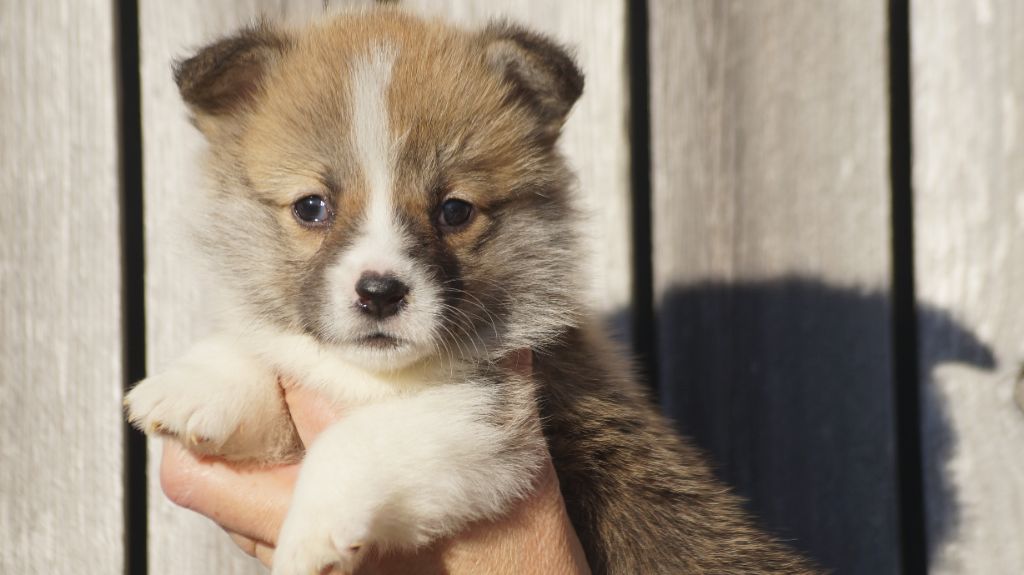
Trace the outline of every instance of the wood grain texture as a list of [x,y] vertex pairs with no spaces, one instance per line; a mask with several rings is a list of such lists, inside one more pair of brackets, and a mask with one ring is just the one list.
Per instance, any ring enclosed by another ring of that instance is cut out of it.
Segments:
[[1019,54],[1024,53],[1024,5],[1014,0],[963,2],[946,0],[911,3],[916,267],[917,292],[921,308],[943,308],[964,328],[961,332],[925,316],[919,323],[925,463],[926,504],[931,573],[1024,573],[1024,416],[1013,400],[1013,380],[1024,358],[1024,207],[1024,73]]
[[850,573],[895,573],[900,569],[892,397],[886,23],[886,1],[763,1],[651,0],[650,15],[653,249],[661,398],[667,412],[709,452],[722,477],[737,488],[764,525],[828,568]]
[[[168,366],[211,328],[204,286],[185,231],[188,208],[203,184],[197,166],[204,144],[198,132],[191,126],[171,74],[172,61],[189,55],[202,46],[262,16],[298,23],[323,11],[320,0],[289,2],[285,0],[238,0],[219,2],[191,0],[184,2],[140,2],[140,26],[145,200],[147,373],[155,373]],[[149,442],[149,504],[149,574],[236,575],[266,573],[259,564],[239,551],[222,531],[206,519],[173,505],[162,493],[159,484],[160,441]]]
[[617,328],[627,336],[631,329],[627,319],[632,297],[631,221],[629,115],[629,79],[626,61],[626,2],[622,0],[455,0],[403,0],[398,4],[420,13],[440,16],[456,22],[479,26],[496,19],[507,18],[549,35],[575,52],[578,64],[586,77],[584,92],[567,121],[561,146],[579,178],[580,204],[588,217],[584,231],[591,252],[580,256],[589,258],[590,297],[599,311],[613,316]]
[[123,468],[121,287],[119,229],[116,58],[114,51],[114,8],[109,0],[0,3],[0,306],[0,565],[0,573],[23,574],[80,573],[121,573],[123,568]]

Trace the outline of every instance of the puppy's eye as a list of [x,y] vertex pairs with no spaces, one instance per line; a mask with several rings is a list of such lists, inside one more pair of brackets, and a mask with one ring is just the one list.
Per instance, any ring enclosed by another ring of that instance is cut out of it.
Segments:
[[315,226],[323,225],[329,223],[332,215],[330,207],[326,200],[322,196],[313,195],[302,198],[293,204],[293,213],[298,220],[304,225]]
[[440,225],[447,228],[456,228],[466,223],[470,218],[473,212],[473,206],[467,202],[456,199],[448,199],[441,206],[438,219]]

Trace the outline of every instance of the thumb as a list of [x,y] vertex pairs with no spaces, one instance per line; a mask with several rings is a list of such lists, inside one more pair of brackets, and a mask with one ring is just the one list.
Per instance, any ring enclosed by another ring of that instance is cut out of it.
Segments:
[[178,505],[205,515],[226,529],[256,540],[273,544],[286,514],[298,472],[298,465],[291,465],[265,468],[235,466],[214,458],[200,458],[173,440],[164,440],[160,476],[162,489],[171,500]]
[[344,409],[325,400],[323,394],[291,381],[286,381],[282,384],[285,399],[291,416],[301,440],[306,447],[310,446],[317,436],[331,424],[343,416]]

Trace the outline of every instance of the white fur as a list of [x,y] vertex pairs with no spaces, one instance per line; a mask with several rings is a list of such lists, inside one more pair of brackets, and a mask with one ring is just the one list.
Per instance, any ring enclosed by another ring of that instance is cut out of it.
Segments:
[[[396,55],[393,48],[385,45],[377,45],[371,48],[367,57],[353,62],[350,73],[351,77],[352,125],[351,139],[353,147],[359,156],[362,170],[375,200],[386,209],[389,204],[396,147],[391,131],[387,100],[392,71]],[[389,218],[389,212],[380,212],[379,217]]]
[[[145,431],[176,435],[191,448],[204,453],[223,453],[234,459],[255,459],[260,460],[280,458],[294,447],[294,435],[277,381],[277,374],[255,358],[240,338],[227,335],[219,335],[200,342],[167,371],[148,378],[134,387],[125,398],[130,421]],[[248,430],[246,434],[235,434],[238,429]]]
[[[351,67],[352,126],[350,140],[357,153],[368,190],[369,203],[361,224],[360,234],[352,246],[343,253],[327,272],[327,285],[332,298],[327,325],[330,334],[342,343],[377,333],[384,333],[400,339],[404,343],[395,349],[380,350],[358,345],[347,345],[348,359],[370,368],[403,367],[436,350],[433,346],[440,296],[425,272],[419,269],[406,253],[410,248],[408,235],[401,227],[395,210],[393,176],[398,143],[391,130],[387,105],[388,89],[395,57],[394,49],[379,44],[371,49],[367,56],[354,62]],[[357,298],[355,286],[361,276],[367,272],[395,275],[411,289],[400,314],[383,320],[368,318],[353,305]]]
[[260,361],[278,371],[281,375],[318,391],[335,404],[347,407],[378,401],[421,390],[428,386],[447,382],[451,375],[451,368],[435,362],[422,362],[387,371],[376,371],[362,367],[349,359],[350,353],[339,353],[339,348],[321,344],[310,335],[286,334],[270,328],[250,329],[245,336],[245,344]]
[[[309,575],[332,563],[351,573],[367,548],[413,548],[458,531],[473,520],[500,516],[512,501],[526,494],[542,461],[543,443],[538,430],[535,449],[516,444],[494,420],[502,407],[494,404],[493,389],[466,380],[464,375],[427,362],[385,374],[368,371],[345,362],[332,350],[305,336],[288,336],[262,328],[236,336],[224,334],[203,341],[168,371],[142,382],[125,398],[131,421],[148,427],[159,421],[165,433],[177,434],[191,446],[246,450],[247,458],[265,459],[269,441],[266,430],[275,430],[280,444],[280,429],[292,429],[276,383],[279,374],[320,390],[327,399],[345,405],[346,417],[326,429],[306,454],[291,506],[277,544],[273,575]],[[202,442],[188,440],[201,435]]]
[[[368,547],[374,545],[380,549],[417,547],[457,531],[473,520],[500,515],[512,500],[527,493],[541,458],[524,456],[523,460],[513,460],[501,449],[507,443],[497,428],[487,423],[487,394],[482,390],[466,384],[433,389],[410,397],[364,407],[325,431],[307,454],[275,553],[274,575],[304,575],[318,572],[327,565],[338,564],[345,573],[353,570]],[[324,509],[337,509],[339,513],[325,513]]]
[[[344,257],[342,266],[355,273],[355,279],[365,271],[381,273],[398,273],[408,271],[396,268],[403,267],[403,254],[408,239],[398,225],[393,200],[393,174],[397,144],[392,136],[387,106],[387,96],[395,55],[392,49],[379,45],[372,48],[368,56],[353,63],[351,73],[352,129],[350,137],[354,149],[357,153],[368,190],[369,201],[363,224],[362,234],[356,244]],[[352,294],[354,283],[344,286]]]

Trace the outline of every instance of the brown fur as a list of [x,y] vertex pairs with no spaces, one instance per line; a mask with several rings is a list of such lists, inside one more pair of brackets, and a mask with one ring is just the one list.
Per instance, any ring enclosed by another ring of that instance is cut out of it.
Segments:
[[[180,64],[175,77],[199,127],[211,143],[208,166],[213,192],[198,231],[217,268],[253,313],[286,329],[327,338],[316,308],[325,305],[323,271],[333,256],[351,242],[367,204],[368,182],[345,138],[351,119],[348,98],[349,63],[385,41],[397,53],[386,102],[393,134],[401,143],[394,184],[402,223],[418,244],[414,257],[430,265],[451,309],[439,349],[493,371],[493,362],[515,348],[534,348],[544,430],[571,516],[594,573],[812,573],[811,566],[750,524],[736,498],[712,477],[700,455],[657,413],[621,357],[587,320],[587,308],[579,302],[579,250],[571,190],[573,179],[555,145],[564,120],[583,88],[583,79],[569,55],[551,40],[508,24],[493,25],[481,32],[465,31],[386,9],[345,16],[300,32],[261,25],[215,44]],[[293,202],[311,193],[327,197],[337,216],[332,226],[313,229],[297,224],[289,209]],[[456,233],[440,233],[435,223],[438,205],[445,198],[462,198],[475,206],[476,216]]]
[[630,573],[787,574],[817,572],[805,561],[753,525],[741,507],[740,501],[713,477],[700,453],[675,433],[668,422],[655,409],[618,351],[597,329],[572,329],[561,343],[538,357],[536,367],[542,387],[540,395],[545,431],[560,480],[565,501],[594,573]]

